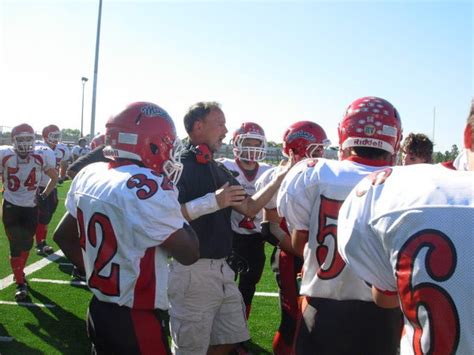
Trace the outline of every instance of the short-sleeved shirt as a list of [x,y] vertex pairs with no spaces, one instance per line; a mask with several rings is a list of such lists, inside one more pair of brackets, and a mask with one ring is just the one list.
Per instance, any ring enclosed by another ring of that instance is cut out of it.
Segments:
[[473,301],[474,279],[474,172],[453,171],[438,165],[418,164],[402,167],[388,168],[365,179],[352,191],[341,208],[339,216],[339,248],[341,256],[360,277],[380,290],[397,293],[405,316],[405,335],[401,343],[401,354],[414,354],[413,344],[420,346],[424,353],[461,354],[474,354],[474,312]]
[[[264,163],[257,163],[257,167],[253,175],[247,175],[247,172],[243,169],[238,160],[224,158],[219,160],[227,169],[239,173],[236,177],[237,181],[243,186],[247,194],[250,196],[254,195],[256,191],[256,187],[255,185],[258,178],[267,170],[271,168],[271,165]],[[251,219],[234,210],[233,209],[231,216],[231,223],[233,231],[239,234],[248,235],[261,232],[260,224],[262,220],[262,210],[255,217]]]
[[3,195],[7,201],[17,206],[24,207],[32,207],[36,206],[36,193],[41,179],[45,175],[49,181],[49,176],[44,173],[55,166],[55,160],[53,152],[49,149],[48,150],[35,148],[33,152],[28,154],[24,159],[19,156],[11,146],[0,146],[0,170],[2,177],[4,190]]
[[[211,160],[207,163],[201,163],[197,162],[195,152],[193,146],[187,146],[181,158],[184,168],[180,179],[177,185],[179,192],[179,202],[183,204],[187,202],[203,196],[210,192],[214,192],[227,182],[234,186],[239,184],[231,172],[221,163]],[[218,259],[227,257],[232,252],[232,242],[233,234],[231,226],[231,216],[232,208],[228,207],[210,214],[204,215],[190,222],[197,235],[200,243],[200,258]]]
[[347,267],[337,251],[337,237],[338,211],[343,202],[352,189],[363,177],[380,168],[375,166],[370,166],[370,161],[358,158],[337,161],[319,158],[315,159],[305,159],[294,166],[285,177],[278,193],[277,203],[279,215],[284,216],[290,230],[308,231],[308,242],[304,249],[303,277],[301,287],[301,294],[306,296],[313,297],[327,298],[335,300],[353,300],[372,301],[371,288],[352,271]]
[[[69,148],[64,144],[62,143],[58,143],[54,148],[54,149],[49,147],[45,142],[41,141],[37,141],[35,146],[39,149],[51,149],[54,153],[56,161],[56,168],[59,173],[59,169],[61,162],[68,161],[70,156]],[[39,186],[41,187],[45,187],[48,183],[50,179],[47,175],[44,175],[41,180]]]
[[66,201],[66,207],[69,213],[77,219],[80,227],[85,269],[89,288],[100,301],[115,303],[136,309],[150,310],[158,308],[164,310],[168,308],[167,288],[168,276],[167,253],[159,246],[173,233],[182,227],[186,223],[177,200],[177,192],[167,179],[149,169],[133,165],[119,166],[115,162],[91,164],[80,171],[71,184]]

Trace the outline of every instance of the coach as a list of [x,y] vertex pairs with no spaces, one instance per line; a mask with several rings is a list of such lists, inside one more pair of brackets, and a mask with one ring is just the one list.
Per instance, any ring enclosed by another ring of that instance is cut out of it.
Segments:
[[197,233],[200,243],[200,259],[194,264],[186,266],[174,260],[171,265],[168,291],[170,302],[170,321],[174,352],[178,355],[187,354],[224,354],[235,348],[237,344],[249,339],[242,297],[234,281],[234,272],[226,262],[226,257],[231,254],[233,236],[230,217],[232,208],[249,217],[254,217],[276,192],[288,169],[284,169],[267,188],[252,196],[248,196],[229,170],[213,159],[213,153],[219,149],[227,132],[225,116],[217,102],[200,102],[190,107],[184,118],[184,125],[188,135],[188,140],[181,160],[184,166],[183,173],[178,185],[179,197],[183,214]]

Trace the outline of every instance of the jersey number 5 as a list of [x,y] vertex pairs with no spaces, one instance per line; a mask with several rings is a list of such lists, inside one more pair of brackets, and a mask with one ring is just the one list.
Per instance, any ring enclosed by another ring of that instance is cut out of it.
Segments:
[[[115,263],[110,263],[110,271],[108,275],[104,276],[100,274],[113,258],[117,252],[117,239],[110,220],[106,215],[97,212],[92,215],[87,226],[87,233],[86,233],[84,217],[82,210],[77,208],[77,218],[79,226],[80,240],[80,245],[84,251],[86,247],[86,234],[88,241],[93,248],[98,248],[93,270],[88,282],[88,287],[97,289],[105,295],[112,296],[120,296],[120,265]],[[97,227],[101,230],[102,237],[98,246]]]
[[[456,266],[456,250],[450,239],[440,231],[427,229],[419,232],[410,237],[399,251],[397,265],[397,284],[405,315],[414,328],[413,343],[414,353],[418,355],[428,353],[433,355],[454,354],[458,345],[460,328],[458,314],[454,303],[448,292],[435,283],[424,282],[414,285],[412,281],[416,267],[414,263],[418,255],[422,249],[427,249],[424,261],[420,261],[420,266],[424,265],[427,273],[434,281],[441,282],[448,280],[454,273]],[[420,308],[424,308],[428,317],[429,331],[424,337],[429,336],[429,349],[423,349],[421,344],[422,336],[428,329],[423,329],[420,319]]]
[[[337,223],[338,213],[343,201],[329,199],[322,195],[319,211],[318,224],[318,232],[316,237],[318,245],[316,248],[316,258],[320,267],[318,271],[318,277],[321,279],[331,279],[336,277],[341,273],[345,266],[345,263],[337,251]],[[332,254],[327,264],[322,267],[328,256],[329,249],[327,245],[328,238],[332,238],[333,246]]]

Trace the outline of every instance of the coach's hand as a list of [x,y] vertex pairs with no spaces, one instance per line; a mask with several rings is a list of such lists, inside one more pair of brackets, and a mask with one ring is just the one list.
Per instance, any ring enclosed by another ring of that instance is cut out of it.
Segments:
[[245,189],[240,185],[231,185],[227,181],[221,188],[215,191],[216,199],[218,204],[221,209],[231,206],[236,206],[240,205],[247,196]]

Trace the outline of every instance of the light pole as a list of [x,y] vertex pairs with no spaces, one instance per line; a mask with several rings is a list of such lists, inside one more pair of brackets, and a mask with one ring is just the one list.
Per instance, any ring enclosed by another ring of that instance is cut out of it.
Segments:
[[102,0],[99,0],[98,23],[97,25],[96,44],[95,58],[93,88],[92,101],[91,123],[91,127],[90,132],[92,138],[95,134],[95,122],[96,100],[97,83],[98,73],[99,48],[100,40],[101,17],[102,7]]
[[81,118],[81,127],[80,134],[82,138],[83,136],[83,121],[84,103],[84,92],[85,84],[88,80],[88,78],[84,77],[81,78],[82,84],[82,101]]

